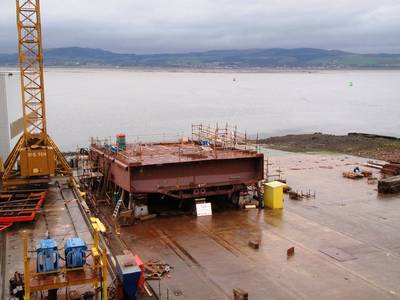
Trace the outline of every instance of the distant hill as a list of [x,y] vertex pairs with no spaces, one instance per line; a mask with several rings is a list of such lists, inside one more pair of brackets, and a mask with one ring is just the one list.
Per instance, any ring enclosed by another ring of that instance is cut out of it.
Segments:
[[[139,55],[133,54],[123,54],[97,49],[73,47],[64,48],[48,49],[44,51],[44,60],[46,66],[99,66],[122,67],[144,67],[167,68],[275,68],[282,69],[305,68],[330,69],[378,68],[393,69],[400,69],[400,54],[359,54],[335,50],[330,50],[307,48],[285,49],[278,48],[266,49],[232,50],[220,50],[200,52],[162,54]],[[17,64],[17,54],[0,54],[0,66],[13,66]]]

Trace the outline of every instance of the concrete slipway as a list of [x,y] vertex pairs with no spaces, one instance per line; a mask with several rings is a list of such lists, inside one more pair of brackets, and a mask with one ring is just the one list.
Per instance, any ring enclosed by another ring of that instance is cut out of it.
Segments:
[[[120,234],[110,234],[110,247],[117,253],[125,249],[131,249],[144,260],[156,259],[174,266],[169,276],[165,276],[161,281],[151,281],[151,285],[160,298],[167,299],[166,290],[170,299],[232,299],[233,288],[240,288],[248,292],[250,299],[400,299],[400,195],[378,197],[375,184],[368,184],[366,179],[354,180],[343,178],[341,173],[362,165],[367,159],[341,155],[309,154],[287,154],[269,157],[270,173],[277,173],[278,169],[294,190],[316,192],[316,198],[296,201],[285,198],[285,208],[281,210],[240,210],[232,209],[217,211],[210,217],[197,218],[191,215],[160,217],[127,227],[120,228]],[[16,226],[7,231],[2,249],[4,268],[3,278],[6,282],[16,269],[22,271],[19,231],[26,230],[30,233],[32,243],[44,236],[48,229],[55,239],[78,234],[90,241],[91,237],[85,226],[79,229],[79,224],[84,224],[78,208],[66,208],[57,188],[53,188],[44,208],[46,218],[42,217],[34,224]],[[252,239],[261,239],[260,249],[256,250],[249,247],[248,242]],[[69,206],[74,205],[74,198],[67,189],[64,197]],[[295,246],[295,256],[287,258],[286,249]],[[111,223],[109,210],[103,217]],[[106,212],[109,207],[101,207],[100,210]]]
[[[176,299],[232,299],[232,288],[240,288],[248,292],[251,299],[400,299],[400,196],[379,197],[375,185],[369,185],[365,179],[356,181],[342,177],[342,172],[361,165],[365,159],[339,155],[292,154],[269,158],[271,173],[279,169],[292,188],[299,191],[315,191],[317,198],[300,201],[285,199],[285,208],[281,210],[232,210],[215,213],[212,217],[197,218],[190,216],[159,218],[121,229],[121,237],[126,246],[141,255],[145,259],[160,259],[174,266],[170,278],[166,277],[161,281],[161,293],[164,298],[168,287]],[[248,247],[249,239],[261,239],[259,251]],[[288,259],[286,251],[291,246],[295,246],[295,255]],[[158,292],[158,282],[153,282],[154,288]]]

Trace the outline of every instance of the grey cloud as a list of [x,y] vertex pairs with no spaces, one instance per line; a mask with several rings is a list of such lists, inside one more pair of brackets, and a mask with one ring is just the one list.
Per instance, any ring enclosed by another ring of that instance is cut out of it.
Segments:
[[[338,0],[334,1],[324,0],[172,0],[149,0],[145,1],[121,0],[108,1],[104,0],[71,0],[64,2],[49,0],[41,0],[45,48],[72,46],[97,47],[120,52],[150,53],[234,48],[311,47],[348,50],[359,52],[400,52],[400,2],[396,0]],[[14,1],[0,0],[0,52],[12,52],[16,50],[15,9]]]

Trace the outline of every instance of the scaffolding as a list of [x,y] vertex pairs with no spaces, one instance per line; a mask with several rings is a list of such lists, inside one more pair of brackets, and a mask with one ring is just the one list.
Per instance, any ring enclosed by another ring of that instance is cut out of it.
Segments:
[[241,146],[248,147],[253,147],[257,149],[258,139],[258,133],[256,138],[249,138],[246,131],[245,133],[239,132],[236,125],[234,126],[227,124],[221,127],[218,124],[214,127],[210,125],[198,124],[192,124],[192,140],[203,144],[207,144],[215,148],[236,148]]

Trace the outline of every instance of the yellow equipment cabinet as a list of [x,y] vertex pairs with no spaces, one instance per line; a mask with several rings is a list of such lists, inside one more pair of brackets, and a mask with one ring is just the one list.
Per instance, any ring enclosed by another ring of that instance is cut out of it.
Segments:
[[273,209],[278,209],[283,208],[283,188],[287,185],[278,181],[273,181],[264,184],[264,206]]
[[54,175],[56,167],[56,159],[55,154],[53,148],[49,147],[41,147],[35,148],[27,147],[21,149],[20,154],[20,164],[21,176],[28,176],[30,177],[35,176],[39,176]]

